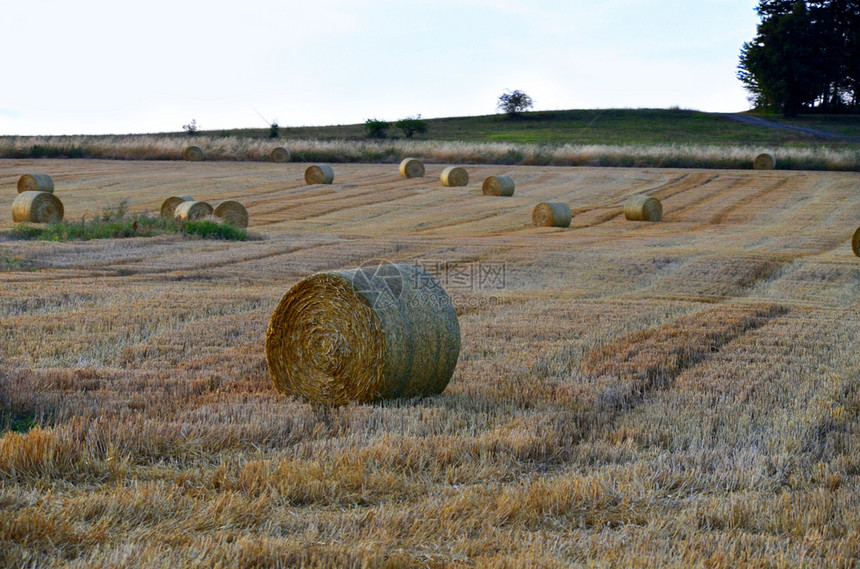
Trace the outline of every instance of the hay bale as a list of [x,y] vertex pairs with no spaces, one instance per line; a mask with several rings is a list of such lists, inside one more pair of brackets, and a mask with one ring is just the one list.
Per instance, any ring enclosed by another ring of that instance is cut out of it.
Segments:
[[270,156],[272,162],[279,163],[285,163],[290,161],[291,155],[289,150],[286,147],[280,146],[275,148],[271,151]]
[[224,222],[239,228],[246,228],[249,222],[249,218],[247,210],[241,203],[233,200],[227,200],[217,205],[214,209],[213,215],[217,218]]
[[12,205],[12,209],[13,221],[18,222],[49,223],[58,223],[63,220],[64,212],[64,208],[62,202],[53,194],[48,192],[32,191],[26,191],[18,194]]
[[435,278],[419,267],[384,263],[377,266],[315,274],[297,283],[282,297],[271,318],[266,334],[266,356],[269,372],[275,387],[286,394],[301,396],[312,402],[333,405],[441,393],[450,381],[458,359],[460,344],[459,323],[450,298]]
[[184,160],[189,161],[203,161],[205,158],[205,154],[203,149],[200,146],[192,145],[184,149],[183,156]]
[[754,159],[753,166],[755,170],[773,170],[776,166],[776,160],[773,154],[767,153],[761,153]]
[[181,221],[193,221],[203,219],[213,214],[213,208],[209,203],[202,201],[185,201],[176,206],[174,213],[174,217]]
[[410,178],[423,177],[425,174],[425,168],[422,162],[415,158],[405,158],[400,162],[399,171],[402,177]]
[[532,218],[534,226],[541,227],[569,227],[572,219],[572,213],[568,205],[562,202],[541,202],[533,209]]
[[315,184],[332,184],[334,177],[333,169],[329,165],[323,164],[317,164],[308,167],[305,172],[305,182],[310,185]]
[[17,186],[18,194],[27,191],[35,191],[53,193],[54,191],[54,183],[50,175],[44,174],[24,174],[18,179]]
[[175,210],[178,205],[186,201],[194,201],[191,196],[185,195],[187,196],[173,196],[166,199],[162,204],[160,211],[162,217],[169,219],[174,217]]
[[504,196],[506,197],[514,195],[515,184],[512,178],[506,175],[500,175],[498,176],[491,176],[485,179],[482,186],[482,191],[484,195],[497,196]]
[[640,221],[649,221],[656,222],[661,220],[662,216],[662,204],[657,198],[641,195],[634,195],[627,199],[623,209],[624,215],[627,220]]
[[855,232],[854,232],[852,240],[852,250],[856,256],[860,257],[860,228],[859,226]]
[[466,170],[461,167],[450,166],[443,170],[441,176],[441,181],[444,186],[464,186],[468,185],[469,178]]

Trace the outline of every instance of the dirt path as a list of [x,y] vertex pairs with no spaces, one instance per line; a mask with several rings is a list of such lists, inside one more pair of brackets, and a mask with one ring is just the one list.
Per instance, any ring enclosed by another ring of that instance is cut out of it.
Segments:
[[860,138],[847,136],[832,132],[775,122],[747,115],[737,114],[728,114],[727,117],[736,121],[765,127],[779,129],[799,133],[811,135],[820,138],[831,140],[839,140],[855,142],[860,142]]

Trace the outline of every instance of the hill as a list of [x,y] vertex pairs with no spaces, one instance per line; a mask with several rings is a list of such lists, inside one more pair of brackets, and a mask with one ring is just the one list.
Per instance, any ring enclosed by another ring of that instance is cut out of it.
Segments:
[[[677,109],[595,109],[546,111],[524,113],[522,118],[513,120],[501,114],[466,117],[427,119],[428,132],[414,139],[474,142],[500,142],[550,144],[638,144],[717,144],[792,145],[825,144],[833,146],[856,145],[860,139],[860,115],[808,115],[788,119],[772,115],[711,113]],[[281,137],[288,138],[328,140],[365,138],[365,124],[299,127],[283,127],[279,129]],[[240,129],[228,131],[209,131],[202,134],[260,137],[268,136],[269,129]],[[754,117],[767,120],[768,124],[742,122],[741,117]],[[823,136],[799,129],[807,129],[834,133],[836,137]],[[388,132],[389,138],[402,138],[402,134],[392,126]],[[801,127],[797,129],[774,128],[780,126]]]

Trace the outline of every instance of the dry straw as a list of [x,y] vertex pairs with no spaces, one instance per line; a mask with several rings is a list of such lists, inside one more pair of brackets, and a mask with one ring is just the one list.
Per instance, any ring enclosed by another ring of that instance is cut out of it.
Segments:
[[482,187],[482,191],[484,195],[495,196],[511,196],[514,194],[515,184],[512,178],[506,175],[501,175],[497,176],[490,176],[484,180]]
[[568,205],[562,202],[541,202],[534,207],[532,214],[532,218],[534,226],[541,227],[569,227],[572,219],[572,213]]
[[329,165],[323,164],[316,164],[308,167],[305,172],[305,182],[310,185],[317,184],[332,184],[334,177],[333,169]]
[[423,163],[418,159],[409,157],[402,160],[399,167],[399,171],[402,177],[410,178],[423,177],[425,174],[425,168]]
[[233,200],[227,200],[217,205],[214,209],[213,215],[217,218],[224,222],[239,228],[246,228],[249,222],[249,218],[247,210],[241,203]]
[[63,220],[64,212],[64,208],[62,203],[53,193],[34,191],[26,191],[18,194],[12,206],[13,221],[18,222],[51,223],[58,223]]
[[285,163],[290,161],[291,155],[289,150],[286,147],[280,146],[273,149],[270,154],[271,161],[277,163]]
[[187,195],[185,196],[173,196],[166,199],[162,204],[160,211],[161,216],[168,219],[173,218],[177,206],[182,203],[188,201],[194,201],[192,197]]
[[203,161],[205,157],[204,150],[200,146],[192,145],[184,149],[183,156],[184,160],[189,161]]
[[856,256],[860,257],[860,228],[859,226],[855,232],[854,232],[852,240],[852,250]]
[[639,195],[634,195],[627,199],[624,205],[623,212],[626,219],[634,221],[649,221],[656,222],[661,220],[663,211],[661,202],[657,199],[649,196]]
[[441,393],[450,381],[459,356],[460,342],[459,324],[451,299],[433,276],[417,266],[382,263],[371,267],[315,274],[297,283],[282,297],[271,318],[266,335],[266,356],[270,375],[276,388],[286,394],[304,397],[311,402],[333,405]]
[[753,164],[754,170],[773,170],[776,166],[776,160],[773,154],[767,153],[761,153],[755,157]]
[[203,219],[213,214],[213,208],[209,203],[202,201],[184,201],[177,206],[174,212],[174,217],[182,221],[191,221]]
[[54,182],[50,175],[44,174],[24,174],[18,179],[17,186],[18,194],[27,191],[37,191],[50,193],[54,193]]
[[464,186],[468,185],[469,178],[466,170],[461,167],[450,166],[444,169],[441,174],[441,181],[444,186]]

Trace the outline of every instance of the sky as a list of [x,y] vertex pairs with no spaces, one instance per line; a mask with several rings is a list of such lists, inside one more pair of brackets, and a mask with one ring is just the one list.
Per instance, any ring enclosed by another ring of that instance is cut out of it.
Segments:
[[356,124],[371,118],[392,121],[420,114],[424,118],[494,114],[500,94],[521,89],[534,100],[533,110],[609,108],[680,108],[714,112],[741,112],[751,107],[736,73],[741,45],[755,36],[757,0],[430,0],[419,2],[404,0],[0,0],[0,78],[0,135],[128,134],[179,131],[193,119],[202,130],[265,127],[275,120],[281,126]]

